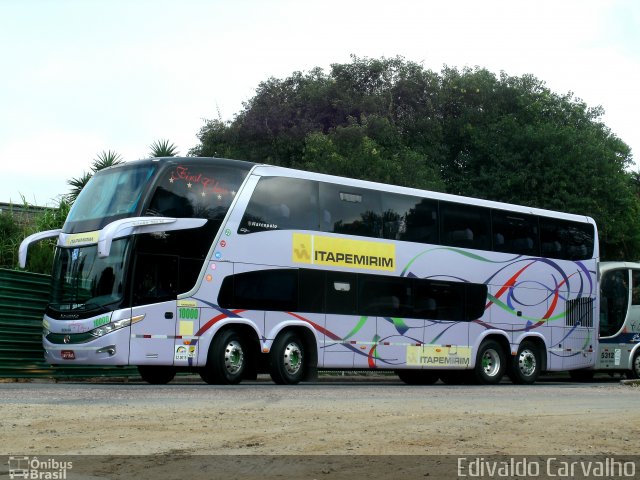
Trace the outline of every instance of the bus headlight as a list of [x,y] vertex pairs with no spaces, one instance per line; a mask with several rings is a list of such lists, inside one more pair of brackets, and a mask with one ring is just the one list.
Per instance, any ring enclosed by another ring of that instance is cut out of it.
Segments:
[[120,320],[108,323],[92,330],[88,333],[95,337],[100,337],[107,334],[120,329],[127,327],[144,319],[145,315],[140,315],[135,317]]

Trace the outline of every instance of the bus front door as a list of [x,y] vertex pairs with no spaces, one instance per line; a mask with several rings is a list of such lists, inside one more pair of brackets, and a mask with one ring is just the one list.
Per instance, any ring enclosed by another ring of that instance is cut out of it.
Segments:
[[621,268],[604,272],[602,276],[601,285],[600,316],[599,334],[600,338],[596,369],[611,370],[617,370],[623,368],[623,351],[624,347],[622,336],[623,327],[630,311],[629,306],[629,269]]
[[134,365],[174,365],[175,350],[174,345],[176,333],[176,297],[177,293],[176,274],[178,267],[178,257],[165,255],[137,254],[134,269],[132,301],[133,299],[132,317],[145,316],[141,320],[131,325],[130,356],[129,364]]

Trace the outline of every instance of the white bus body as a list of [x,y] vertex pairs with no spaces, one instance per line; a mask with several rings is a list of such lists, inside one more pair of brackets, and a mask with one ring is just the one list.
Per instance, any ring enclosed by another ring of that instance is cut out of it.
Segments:
[[428,383],[460,373],[483,383],[497,383],[506,372],[517,383],[533,383],[540,372],[593,368],[596,363],[598,318],[598,243],[595,222],[586,217],[270,166],[216,159],[175,158],[134,162],[96,174],[74,206],[59,237],[54,276],[54,298],[44,317],[43,344],[50,364],[138,365],[143,378],[152,383],[166,383],[178,371],[197,371],[208,383],[234,383],[267,371],[277,383],[295,383],[313,377],[317,369],[371,369],[396,371],[406,383]]

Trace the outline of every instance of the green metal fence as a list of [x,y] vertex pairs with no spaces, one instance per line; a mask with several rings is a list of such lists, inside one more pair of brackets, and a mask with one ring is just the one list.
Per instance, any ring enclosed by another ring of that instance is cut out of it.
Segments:
[[50,296],[50,276],[13,270],[0,269],[0,378],[28,378],[41,377],[57,378],[137,375],[137,369],[129,367],[125,368],[89,366],[75,366],[53,367],[44,361],[44,353],[41,341],[43,315]]

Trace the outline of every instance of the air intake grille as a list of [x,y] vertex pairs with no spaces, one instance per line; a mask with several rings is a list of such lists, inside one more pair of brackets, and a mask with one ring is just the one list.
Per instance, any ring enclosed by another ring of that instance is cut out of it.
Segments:
[[594,298],[583,297],[566,301],[565,325],[572,327],[578,325],[584,327],[593,327],[593,312]]

